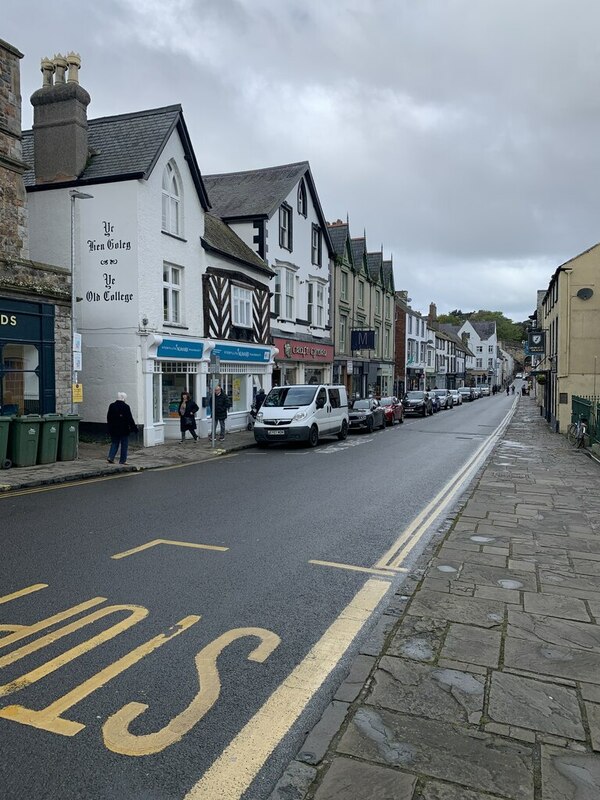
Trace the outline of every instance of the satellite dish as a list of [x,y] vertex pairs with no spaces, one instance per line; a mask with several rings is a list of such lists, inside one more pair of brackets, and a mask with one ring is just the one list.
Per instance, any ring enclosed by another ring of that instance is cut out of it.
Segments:
[[590,299],[593,295],[593,290],[590,288],[585,287],[587,288],[581,288],[577,293],[577,297],[578,297],[583,300],[585,300]]

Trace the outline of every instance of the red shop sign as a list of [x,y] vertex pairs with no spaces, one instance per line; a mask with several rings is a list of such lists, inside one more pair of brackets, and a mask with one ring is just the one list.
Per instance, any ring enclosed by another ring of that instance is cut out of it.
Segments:
[[329,363],[333,361],[334,355],[334,349],[333,345],[293,340],[274,337],[273,341],[274,345],[279,351],[276,360],[290,360]]

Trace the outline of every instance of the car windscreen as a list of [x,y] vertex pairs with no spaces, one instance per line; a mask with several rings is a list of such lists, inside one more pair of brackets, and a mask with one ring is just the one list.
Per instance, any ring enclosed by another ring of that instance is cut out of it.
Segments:
[[352,406],[354,410],[370,410],[371,405],[369,400],[355,400]]
[[434,394],[438,396],[445,396],[447,393],[447,391],[445,390],[434,390]]
[[296,386],[294,387],[276,387],[272,389],[267,396],[263,405],[269,407],[295,407],[308,405],[313,401],[317,387],[311,386]]
[[390,397],[385,397],[380,399],[380,405],[385,406],[390,406],[394,404],[394,398]]
[[423,399],[424,393],[421,391],[409,391],[405,396],[409,399]]

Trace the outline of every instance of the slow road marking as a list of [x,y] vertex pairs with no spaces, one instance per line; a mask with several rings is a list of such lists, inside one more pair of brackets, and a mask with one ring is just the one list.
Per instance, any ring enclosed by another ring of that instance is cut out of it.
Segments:
[[313,696],[334,668],[389,589],[391,583],[371,577],[299,664],[226,748],[198,782],[187,794],[185,800],[239,800],[250,785],[268,758],[301,714]]

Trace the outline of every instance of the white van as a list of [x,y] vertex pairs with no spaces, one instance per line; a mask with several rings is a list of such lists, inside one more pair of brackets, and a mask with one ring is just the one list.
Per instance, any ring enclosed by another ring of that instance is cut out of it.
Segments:
[[336,435],[341,441],[347,437],[349,424],[348,403],[346,388],[340,385],[292,385],[272,388],[266,397],[256,418],[254,429],[254,436],[257,443],[262,446],[271,443],[291,441],[305,441],[312,447],[316,447],[321,436]]

